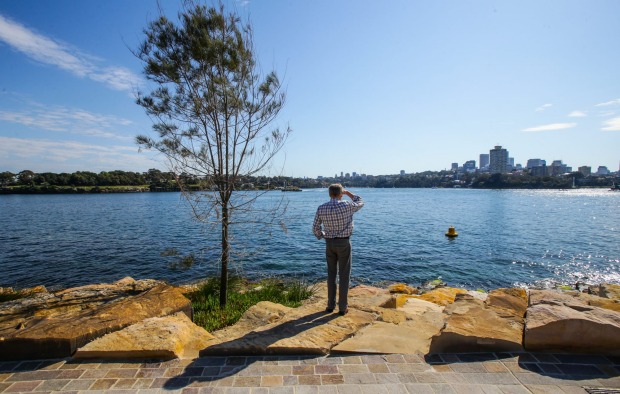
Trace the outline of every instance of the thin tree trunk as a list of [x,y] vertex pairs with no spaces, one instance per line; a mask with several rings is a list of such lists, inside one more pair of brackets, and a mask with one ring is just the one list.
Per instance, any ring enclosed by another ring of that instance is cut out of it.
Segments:
[[229,224],[228,209],[227,203],[223,206],[222,213],[222,236],[221,243],[222,241],[221,260],[220,297],[220,307],[223,308],[225,307],[227,300],[228,269],[229,248],[228,239],[228,228]]

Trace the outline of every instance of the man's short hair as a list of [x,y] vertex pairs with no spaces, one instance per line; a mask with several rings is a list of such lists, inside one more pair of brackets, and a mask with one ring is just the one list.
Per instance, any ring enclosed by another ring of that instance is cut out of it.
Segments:
[[343,187],[341,184],[337,183],[338,184],[333,184],[329,186],[329,193],[330,197],[336,197],[340,196],[343,192]]

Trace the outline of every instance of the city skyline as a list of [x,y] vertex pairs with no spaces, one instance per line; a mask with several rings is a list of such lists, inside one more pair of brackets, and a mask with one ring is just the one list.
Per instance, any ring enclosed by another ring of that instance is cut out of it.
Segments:
[[[464,163],[497,144],[508,147],[517,163],[524,164],[530,158],[561,160],[574,168],[587,165],[618,170],[620,138],[620,80],[616,75],[620,60],[619,25],[620,2],[609,0],[590,2],[552,0],[541,2],[531,0],[515,3],[485,0],[478,2],[414,2],[399,0],[387,4],[366,0],[355,2],[268,2],[225,0],[224,5],[252,23],[256,51],[262,72],[277,71],[288,93],[287,102],[274,126],[291,126],[294,131],[267,174],[301,177],[331,176],[345,165],[359,173],[388,174],[405,168],[408,173],[449,169],[452,162]],[[162,12],[173,19],[180,10],[177,2],[101,0],[44,2],[32,0],[7,0],[0,2],[0,158],[0,169],[8,171],[62,172],[123,170],[127,171],[166,170],[165,159],[137,149],[134,136],[151,132],[151,121],[134,101],[135,91],[147,86],[139,60],[130,52],[143,40],[143,29]]]

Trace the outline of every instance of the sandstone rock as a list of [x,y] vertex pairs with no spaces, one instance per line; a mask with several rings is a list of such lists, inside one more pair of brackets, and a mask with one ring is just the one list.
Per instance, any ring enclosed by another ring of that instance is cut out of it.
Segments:
[[620,312],[620,300],[605,297],[601,297],[584,293],[571,293],[571,295],[579,299],[588,305],[599,307],[605,309],[611,310],[616,312]]
[[389,301],[383,304],[382,307],[384,308],[388,308],[395,309],[403,307],[407,302],[410,297],[409,295],[401,294],[392,294],[392,296],[389,300]]
[[438,305],[445,306],[454,302],[455,298],[457,294],[463,294],[467,293],[467,290],[448,287],[439,287],[418,296],[414,296],[426,301],[432,302]]
[[526,290],[521,288],[500,288],[490,292],[486,301],[487,305],[495,310],[496,312],[504,317],[511,319],[513,318],[522,323],[528,306],[528,296]]
[[96,358],[109,359],[155,358],[159,359],[182,358],[196,358],[200,350],[208,346],[215,337],[202,328],[194,324],[183,311],[170,316],[150,318],[121,330],[106,335],[93,341],[78,349],[74,355],[76,359]]
[[414,317],[422,314],[428,312],[433,312],[442,313],[445,307],[436,304],[429,301],[424,300],[416,298],[408,298],[403,306],[398,309]]
[[478,299],[485,302],[488,297],[488,293],[480,291],[469,290],[468,292],[467,290],[467,294],[471,295],[473,298]]
[[593,286],[589,286],[587,290],[590,294],[605,298],[608,298],[614,300],[620,300],[620,285],[603,283],[599,285]]
[[522,344],[524,321],[523,319],[527,304],[525,292],[520,289],[499,289],[490,293],[485,302],[477,299],[468,294],[458,294],[454,302],[446,307],[444,311],[447,315],[446,324],[442,331],[431,340],[430,353],[459,352],[505,351],[519,351],[523,349]]
[[388,290],[366,285],[361,285],[351,288],[349,291],[349,306],[354,308],[361,309],[372,307],[383,307],[391,302],[393,297]]
[[376,315],[349,307],[348,315],[340,316],[335,313],[325,313],[324,301],[320,301],[314,304],[309,304],[290,310],[281,319],[260,327],[254,327],[249,331],[244,332],[230,328],[214,332],[215,342],[200,352],[201,356],[207,355],[262,354],[328,354],[331,348],[345,339],[351,336],[362,327],[368,325],[376,319]]
[[415,288],[407,285],[403,283],[397,283],[389,286],[388,289],[390,293],[408,294],[409,295],[418,293],[418,289]]
[[399,324],[404,322],[408,320],[408,314],[402,311],[389,308],[376,308],[376,312],[377,312],[379,316],[377,320],[383,322],[394,324]]
[[530,295],[530,305],[528,309],[524,339],[524,346],[529,351],[558,351],[615,355],[620,355],[620,313],[611,310],[588,304],[577,294],[560,293],[548,290],[531,290]]
[[599,296],[602,297],[618,301],[619,299],[620,301],[620,285],[612,284],[601,284],[599,288],[600,289]]
[[432,337],[438,334],[444,324],[444,317],[440,310],[444,308],[428,302],[417,299],[413,302],[427,303],[438,309],[421,309],[414,315],[412,311],[405,313],[407,320],[392,324],[380,321],[363,328],[352,337],[335,346],[331,351],[336,352],[377,353],[428,354]]
[[443,323],[437,326],[433,326],[429,324],[422,324],[422,321],[412,321],[397,325],[382,322],[376,322],[362,330],[354,336],[335,346],[331,352],[350,353],[374,353],[387,354],[391,353],[406,354],[427,354],[429,350],[430,339],[441,329]]
[[164,316],[182,311],[191,317],[191,303],[173,287],[153,281],[133,281],[125,280],[118,284],[85,286],[54,293],[41,293],[33,297],[7,302],[0,304],[0,359],[33,359],[64,357],[70,356],[77,348],[102,335],[118,330],[147,318]]

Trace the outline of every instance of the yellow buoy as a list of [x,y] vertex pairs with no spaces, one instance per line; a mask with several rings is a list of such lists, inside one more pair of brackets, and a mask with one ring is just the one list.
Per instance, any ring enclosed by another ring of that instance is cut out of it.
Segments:
[[451,226],[450,228],[449,226],[448,232],[444,234],[449,237],[457,237],[458,235],[458,234],[453,226]]

